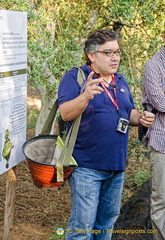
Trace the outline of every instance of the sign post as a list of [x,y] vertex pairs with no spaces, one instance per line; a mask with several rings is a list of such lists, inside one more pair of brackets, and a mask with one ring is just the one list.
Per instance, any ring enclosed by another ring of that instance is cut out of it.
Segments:
[[12,240],[12,234],[14,218],[15,204],[15,198],[16,180],[16,166],[13,168],[8,170],[8,178],[6,186],[6,191],[5,208],[4,225],[4,227],[3,240]]

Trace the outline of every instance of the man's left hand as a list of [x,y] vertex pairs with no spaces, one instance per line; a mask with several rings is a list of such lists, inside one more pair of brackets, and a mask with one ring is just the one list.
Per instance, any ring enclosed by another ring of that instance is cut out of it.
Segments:
[[155,118],[155,115],[153,113],[146,111],[144,111],[141,116],[140,120],[140,124],[146,127],[150,127],[153,123]]

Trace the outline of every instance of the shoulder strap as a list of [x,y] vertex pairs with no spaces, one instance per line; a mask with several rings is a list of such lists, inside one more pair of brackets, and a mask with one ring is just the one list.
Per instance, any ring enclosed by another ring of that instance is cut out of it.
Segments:
[[[50,133],[54,119],[58,108],[58,99],[56,99],[56,101],[54,103],[52,108],[49,113],[47,118],[41,131],[40,135],[46,134],[50,134]],[[80,67],[74,67],[78,69],[77,78],[77,82],[78,82],[80,86],[84,83],[85,80],[86,82],[86,78],[85,75],[83,71]]]
[[[56,163],[57,175],[57,182],[65,181],[64,180],[64,174],[63,167],[65,166],[69,166],[70,162],[70,161],[75,143],[76,140],[79,127],[82,115],[82,114],[76,118],[73,122],[68,133],[65,141],[64,146],[60,155],[59,158]],[[85,80],[85,76],[83,71],[80,67],[79,69],[78,67],[77,80],[80,86],[84,83]],[[80,93],[81,95],[81,90]]]
[[78,82],[81,87],[82,85],[86,80],[86,78],[83,70],[81,69],[83,68],[78,67],[74,67],[78,69],[77,78],[77,82]]
[[41,131],[40,135],[46,134],[46,135],[50,134],[50,133],[54,119],[58,108],[58,99],[56,99],[56,100],[53,105],[53,106],[50,111],[46,120]]
[[[57,182],[64,181],[64,176],[63,167],[65,166],[69,166],[70,161],[75,143],[77,136],[78,130],[80,123],[82,114],[74,120],[70,129],[68,133],[65,141],[64,146],[60,155],[59,158],[56,163],[57,175]],[[52,109],[51,109],[49,114],[44,125],[42,129],[41,134],[49,134],[51,130],[52,126],[55,116],[56,112],[58,108],[58,98],[54,103]],[[75,67],[78,69],[77,76],[77,80],[80,86],[86,81],[85,75],[82,69],[78,67]],[[82,91],[80,89],[80,95]]]

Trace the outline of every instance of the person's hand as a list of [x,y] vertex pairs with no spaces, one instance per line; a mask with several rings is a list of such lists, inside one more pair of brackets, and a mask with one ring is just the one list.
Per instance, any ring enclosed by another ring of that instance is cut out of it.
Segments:
[[153,113],[146,111],[144,111],[141,116],[140,120],[140,124],[146,127],[150,127],[153,123],[155,118],[155,115]]
[[102,81],[103,83],[103,79],[101,78],[96,79],[92,79],[92,78],[94,74],[93,70],[89,75],[87,81],[84,93],[83,93],[85,97],[89,100],[92,100],[93,99],[95,94],[100,94],[104,91],[102,87],[98,86]]

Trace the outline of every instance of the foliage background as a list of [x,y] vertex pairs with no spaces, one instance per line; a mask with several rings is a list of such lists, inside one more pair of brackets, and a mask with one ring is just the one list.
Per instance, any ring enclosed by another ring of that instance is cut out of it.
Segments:
[[[161,36],[164,26],[164,15],[165,5],[164,1],[158,0],[150,0],[146,1],[138,0],[85,0],[13,0],[1,0],[0,5],[0,9],[19,11],[26,11],[28,14],[28,67],[29,72],[28,79],[28,83],[39,89],[42,85],[47,89],[46,94],[52,99],[57,90],[58,84],[63,74],[72,66],[84,63],[83,52],[83,44],[86,37],[91,31],[102,28],[110,28],[120,32],[122,39],[121,43],[123,52],[119,71],[125,75],[132,89],[135,99],[135,103],[139,104],[138,88],[141,82],[142,72],[145,61],[157,51],[161,46],[162,41]],[[50,76],[52,76],[54,81],[50,82]]]

